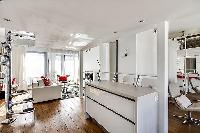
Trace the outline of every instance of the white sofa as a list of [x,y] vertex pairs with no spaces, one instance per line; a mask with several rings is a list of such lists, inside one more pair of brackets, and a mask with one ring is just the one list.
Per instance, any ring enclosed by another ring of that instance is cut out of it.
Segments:
[[61,85],[54,85],[50,86],[45,86],[33,87],[32,90],[32,96],[34,100],[34,103],[38,103],[40,102],[52,100],[56,99],[60,99],[61,97],[61,93],[62,89]]

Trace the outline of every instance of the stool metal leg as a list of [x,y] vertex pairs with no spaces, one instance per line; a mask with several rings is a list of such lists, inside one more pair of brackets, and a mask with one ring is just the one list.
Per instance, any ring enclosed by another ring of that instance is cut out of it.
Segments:
[[180,119],[181,119],[185,120],[183,122],[183,124],[189,123],[187,124],[200,125],[200,120],[192,118],[191,112],[187,112],[189,113],[184,115],[186,116],[182,116],[174,115],[172,116],[176,117]]

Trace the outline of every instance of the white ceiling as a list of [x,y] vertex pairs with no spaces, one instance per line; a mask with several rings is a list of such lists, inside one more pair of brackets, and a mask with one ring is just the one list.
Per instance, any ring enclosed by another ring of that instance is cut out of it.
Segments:
[[185,35],[191,34],[195,34],[200,33],[200,12],[196,14],[195,13],[184,17],[182,18],[178,18],[170,21],[170,38],[182,37],[180,36],[184,35],[182,33],[183,30]]
[[[113,31],[118,31],[133,30],[150,24],[154,24],[164,20],[169,20],[173,23],[171,31],[178,30],[185,27],[179,27],[179,20],[188,17],[193,14],[198,14],[200,11],[200,0],[4,0],[4,2],[0,2],[0,27],[5,27],[10,29],[30,31],[35,33],[36,37],[36,45],[48,47],[63,48],[70,42],[70,33],[77,33],[88,34],[90,37],[95,38],[94,42],[104,41],[113,35]],[[137,22],[142,19],[146,21],[143,23],[139,23]],[[6,18],[11,20],[9,23],[2,18]],[[186,23],[186,21],[185,25],[191,24],[192,26],[193,22]],[[194,22],[199,24],[200,21],[196,22]]]

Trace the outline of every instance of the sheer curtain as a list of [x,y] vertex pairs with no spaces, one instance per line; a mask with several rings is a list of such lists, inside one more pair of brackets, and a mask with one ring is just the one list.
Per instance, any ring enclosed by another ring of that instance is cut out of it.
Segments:
[[69,78],[68,79],[72,81],[77,82],[78,78],[78,72],[79,64],[78,53],[68,53],[70,54],[65,54],[64,59],[64,73],[67,75],[69,75]]
[[61,69],[62,69],[61,64],[62,66],[61,61],[61,55],[56,55],[55,58],[55,75],[56,73],[55,78],[57,75],[61,75],[62,74]]
[[27,54],[26,52],[25,64],[26,68],[25,66],[26,70],[25,68],[26,74],[26,79],[29,84],[31,83],[33,78],[44,76],[45,76],[45,57],[44,53],[34,52],[28,52]]
[[23,46],[13,46],[12,49],[12,69],[11,67],[12,71],[12,78],[16,78],[17,84],[19,85],[18,90],[27,90],[26,76],[25,65],[25,58],[26,48]]

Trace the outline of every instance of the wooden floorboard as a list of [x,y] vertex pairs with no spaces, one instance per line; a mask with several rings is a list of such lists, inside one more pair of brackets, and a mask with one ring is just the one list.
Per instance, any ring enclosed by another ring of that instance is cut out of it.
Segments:
[[31,114],[21,115],[17,116],[17,119],[13,124],[9,125],[0,125],[0,132],[3,133],[57,133],[55,132],[64,133],[103,133],[103,130],[99,127],[91,120],[85,120],[84,115],[84,105],[83,101],[79,98],[72,98],[70,99],[60,100],[56,100],[47,102],[39,103],[34,105],[35,108],[35,124],[33,120],[34,116],[33,114]]
[[[32,114],[20,115],[16,117],[17,119],[13,124],[9,125],[0,125],[0,133],[103,133],[103,130],[98,126],[91,120],[85,120],[84,113],[84,101],[79,98],[73,98],[69,99],[61,100],[56,100],[47,102],[39,103],[34,105],[35,109],[35,122],[33,121],[34,115]],[[169,133],[200,133],[200,126],[189,125],[187,124],[182,124],[181,121],[176,118],[175,119],[172,115],[174,114],[183,115],[187,112],[181,111],[174,105],[170,103],[169,106]],[[193,117],[198,118],[200,119],[200,113],[195,112],[194,114],[193,112]]]

